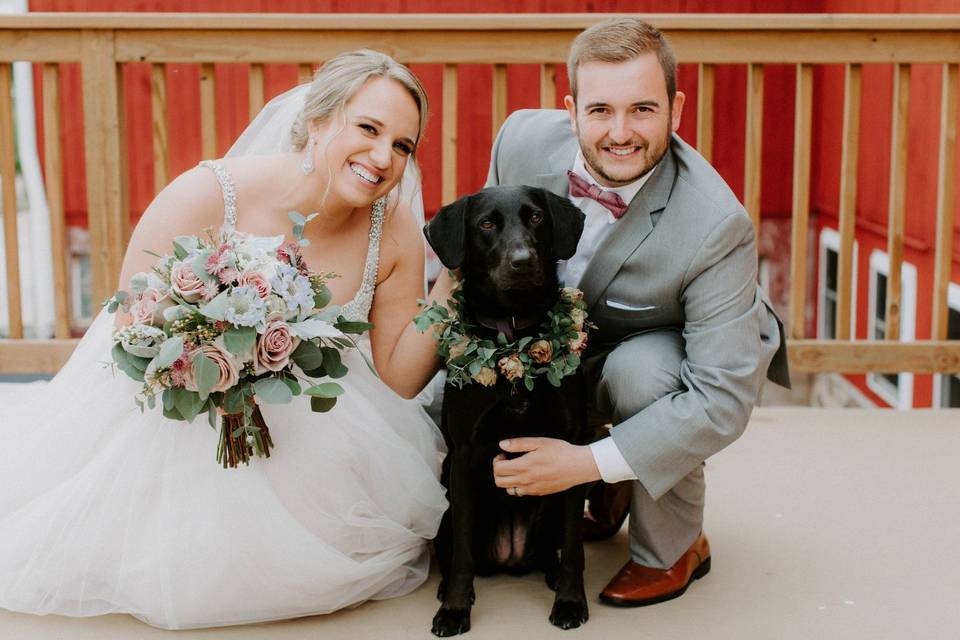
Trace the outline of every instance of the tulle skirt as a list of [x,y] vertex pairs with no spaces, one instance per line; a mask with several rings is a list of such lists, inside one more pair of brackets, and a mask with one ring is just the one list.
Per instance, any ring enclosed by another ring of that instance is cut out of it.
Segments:
[[438,477],[443,438],[416,402],[400,399],[370,373],[357,354],[344,355],[351,372],[340,382],[347,390],[330,413],[311,413],[307,398],[297,396],[291,404],[262,406],[275,446],[269,459],[253,459],[248,467],[223,470],[215,461],[218,434],[201,415],[193,424],[166,420],[157,409],[140,414],[132,399],[139,384],[109,368],[112,318],[101,313],[63,370],[48,384],[22,386],[15,395],[0,395],[0,608],[29,613],[83,616],[127,612],[154,626],[174,629],[258,622],[330,612],[368,600],[395,597],[411,592],[428,577],[428,542],[434,536],[447,504]]

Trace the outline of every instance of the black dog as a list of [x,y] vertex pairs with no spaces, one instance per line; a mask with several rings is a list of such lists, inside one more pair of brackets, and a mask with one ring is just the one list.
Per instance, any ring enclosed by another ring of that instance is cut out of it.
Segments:
[[[474,576],[505,571],[516,575],[535,569],[544,570],[547,584],[557,592],[549,621],[564,629],[579,627],[589,617],[583,582],[582,518],[585,491],[581,485],[547,497],[512,496],[494,485],[492,463],[504,438],[527,436],[557,437],[579,445],[587,442],[585,385],[580,372],[562,379],[559,389],[538,378],[531,392],[500,377],[495,385],[467,384],[462,389],[448,383],[444,390],[441,426],[449,451],[441,473],[452,506],[445,514],[435,543],[442,579],[437,597],[443,602],[433,621],[432,632],[441,637],[469,631],[471,607],[475,599]],[[461,269],[465,302],[463,322],[477,327],[477,337],[495,339],[502,331],[510,341],[534,334],[559,297],[556,261],[573,256],[583,228],[584,215],[567,200],[545,190],[531,187],[492,187],[443,207],[423,232],[445,267]]]

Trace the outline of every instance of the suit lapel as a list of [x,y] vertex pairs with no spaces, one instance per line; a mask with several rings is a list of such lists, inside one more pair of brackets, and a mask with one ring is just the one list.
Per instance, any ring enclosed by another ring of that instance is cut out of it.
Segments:
[[534,186],[546,189],[563,198],[567,198],[569,194],[569,179],[566,172],[571,169],[578,149],[578,144],[575,138],[570,138],[548,157],[548,165],[551,169],[550,173],[537,175]]
[[632,200],[624,217],[616,223],[617,228],[607,235],[597,248],[581,279],[579,288],[584,292],[584,299],[591,309],[627,259],[646,238],[653,229],[651,214],[662,210],[666,207],[677,173],[676,161],[671,147],[666,153],[649,180]]

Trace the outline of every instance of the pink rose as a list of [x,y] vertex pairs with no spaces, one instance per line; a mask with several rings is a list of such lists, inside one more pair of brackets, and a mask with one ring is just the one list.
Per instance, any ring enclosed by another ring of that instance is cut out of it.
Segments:
[[191,303],[199,301],[203,296],[205,288],[205,283],[194,272],[190,264],[183,262],[175,262],[171,270],[171,289],[187,302]]
[[267,299],[271,292],[271,286],[265,277],[261,274],[257,272],[247,272],[240,275],[239,282],[239,286],[250,286],[254,288],[260,298]]
[[167,293],[154,288],[147,288],[136,300],[130,307],[129,311],[135,324],[146,324],[156,326],[162,325],[164,320],[163,315],[163,311],[174,304]]
[[587,345],[587,333],[582,331],[577,331],[577,337],[569,340],[568,343],[571,352],[579,354],[583,352]]
[[258,337],[255,356],[255,368],[257,376],[269,370],[275,372],[282,370],[288,365],[291,353],[295,350],[300,340],[291,334],[289,327],[280,314],[274,314],[267,318],[265,332]]
[[[219,369],[219,377],[211,392],[223,392],[236,385],[239,379],[239,367],[235,357],[216,341],[201,346],[189,355],[191,362],[200,354],[210,358]],[[192,391],[197,391],[196,381],[191,366],[186,373],[185,387]]]

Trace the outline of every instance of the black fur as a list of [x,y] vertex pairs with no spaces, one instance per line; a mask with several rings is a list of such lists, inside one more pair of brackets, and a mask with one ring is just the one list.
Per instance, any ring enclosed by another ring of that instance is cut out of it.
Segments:
[[[547,497],[511,496],[494,484],[492,465],[502,439],[523,436],[557,437],[579,445],[588,442],[585,387],[581,372],[565,378],[558,389],[541,377],[531,392],[500,377],[496,385],[488,388],[474,382],[460,389],[449,384],[445,386],[441,426],[449,451],[441,473],[452,505],[444,517],[435,544],[442,577],[438,598],[443,602],[433,621],[432,633],[442,637],[469,631],[474,577],[503,571],[517,575],[536,569],[544,571],[547,583],[557,593],[549,621],[564,629],[579,627],[589,617],[583,584],[582,518],[585,488],[579,486]],[[500,318],[543,316],[557,301],[556,261],[573,256],[583,227],[583,214],[566,199],[533,187],[493,187],[461,199],[441,209],[423,232],[445,266],[462,269],[466,320],[472,325],[477,313]],[[537,332],[537,325],[517,333],[514,338]],[[496,338],[496,329],[481,329],[484,337]]]

